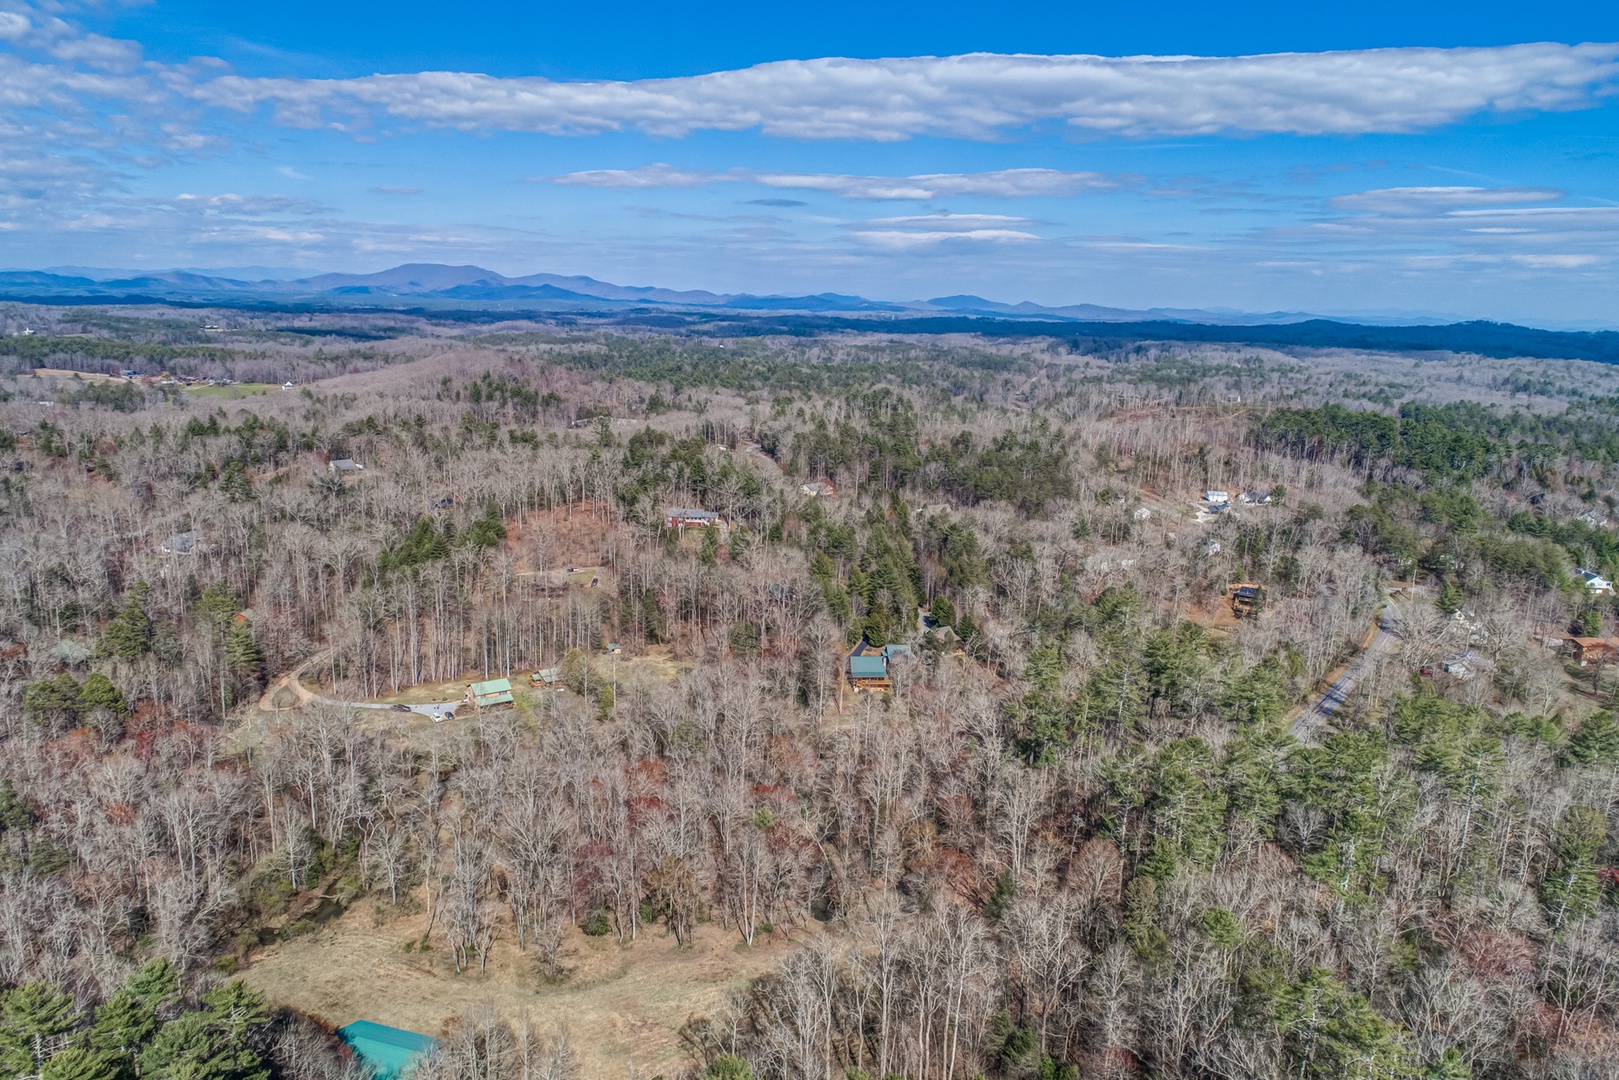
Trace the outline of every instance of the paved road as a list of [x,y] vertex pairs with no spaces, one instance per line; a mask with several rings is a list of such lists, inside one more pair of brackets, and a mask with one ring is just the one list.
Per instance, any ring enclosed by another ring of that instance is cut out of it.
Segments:
[[[401,711],[388,704],[369,702],[352,702],[339,700],[314,691],[301,682],[302,675],[310,668],[326,661],[330,656],[330,650],[322,650],[270,684],[260,699],[259,709],[272,713],[300,708],[313,703],[322,703],[342,707],[388,711]],[[436,720],[445,719],[462,702],[456,701],[409,704],[408,710]],[[279,708],[273,702],[281,689],[291,690],[298,700],[296,705]]]
[[1291,726],[1291,733],[1300,740],[1308,740],[1316,736],[1354,691],[1372,659],[1391,650],[1396,642],[1396,631],[1399,614],[1394,600],[1387,600],[1380,612],[1377,632],[1369,644],[1349,664],[1341,676],[1300,713]]

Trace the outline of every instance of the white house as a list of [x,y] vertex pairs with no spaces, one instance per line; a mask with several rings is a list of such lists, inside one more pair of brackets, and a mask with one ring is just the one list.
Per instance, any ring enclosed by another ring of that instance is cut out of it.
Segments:
[[1212,505],[1219,504],[1229,504],[1230,500],[1230,493],[1222,490],[1206,490],[1203,496],[1205,502]]
[[1613,583],[1592,571],[1581,568],[1576,571],[1587,590],[1594,595],[1602,595],[1611,594],[1614,590]]

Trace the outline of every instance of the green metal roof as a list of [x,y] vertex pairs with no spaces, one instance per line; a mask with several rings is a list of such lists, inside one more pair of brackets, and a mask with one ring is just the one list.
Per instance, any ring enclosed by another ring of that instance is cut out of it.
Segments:
[[849,657],[849,675],[854,678],[885,678],[887,674],[887,667],[885,659],[879,655],[863,655]]
[[506,678],[500,678],[483,682],[476,682],[471,685],[470,692],[473,697],[477,698],[492,694],[510,693],[512,689],[510,680]]

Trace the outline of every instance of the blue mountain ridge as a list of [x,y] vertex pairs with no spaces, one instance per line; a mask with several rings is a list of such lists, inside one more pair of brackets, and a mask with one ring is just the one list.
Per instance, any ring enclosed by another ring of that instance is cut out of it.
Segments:
[[[588,277],[541,273],[512,278],[478,266],[413,263],[369,274],[327,273],[297,278],[274,277],[249,280],[189,270],[125,271],[72,267],[73,273],[26,270],[0,271],[0,298],[47,302],[53,299],[113,301],[144,298],[230,305],[251,300],[373,302],[378,306],[396,306],[398,301],[494,307],[516,305],[567,310],[657,306],[684,309],[822,314],[969,315],[1084,322],[1136,322],[1146,320],[1227,325],[1265,325],[1301,322],[1323,316],[1302,312],[1249,312],[1160,308],[1133,310],[1087,304],[1048,306],[1025,302],[1010,304],[965,294],[902,302],[882,301],[831,292],[799,296],[732,294],[613,284]],[[1336,316],[1370,325],[1441,325],[1459,320],[1434,313],[1388,313],[1366,318]]]

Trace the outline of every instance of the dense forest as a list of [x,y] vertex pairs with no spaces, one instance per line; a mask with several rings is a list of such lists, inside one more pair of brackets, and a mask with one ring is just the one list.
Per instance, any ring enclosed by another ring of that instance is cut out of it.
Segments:
[[[1619,646],[1615,599],[1579,573],[1619,577],[1619,388],[1598,365],[1262,354],[1166,343],[1142,354],[1089,353],[1068,339],[815,335],[702,340],[658,332],[308,320],[296,330],[246,318],[203,339],[185,313],[31,311],[46,334],[0,341],[0,645],[0,1070],[54,1080],[344,1077],[364,1072],[328,1026],[362,1014],[318,1015],[266,975],[298,940],[388,927],[435,976],[421,985],[439,1042],[420,1077],[1006,1078],[1596,1078],[1619,1071]],[[648,1027],[626,1060],[604,1056],[593,1021],[558,1004],[603,949],[629,972],[664,940],[677,959],[722,938],[727,956],[770,958],[709,1005]],[[510,700],[483,709],[467,684],[505,678]],[[535,1011],[491,1003],[496,968]],[[878,685],[862,684],[851,659],[880,660]],[[1241,583],[1264,604],[1238,611]]]

